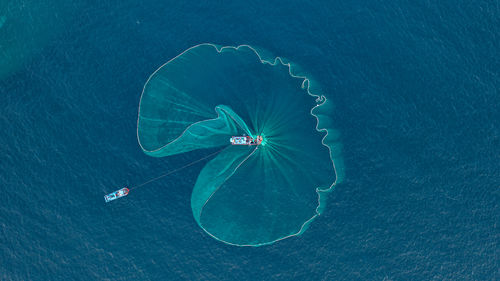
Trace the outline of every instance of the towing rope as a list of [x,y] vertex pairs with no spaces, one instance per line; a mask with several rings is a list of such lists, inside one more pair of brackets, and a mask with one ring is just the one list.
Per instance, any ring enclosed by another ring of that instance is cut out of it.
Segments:
[[138,188],[152,182],[162,178],[179,171],[184,169],[195,164],[204,160],[214,155],[219,153],[227,147],[225,147],[204,157],[187,164],[179,168],[173,170],[154,178],[147,181],[138,185],[134,186],[129,188],[130,191]]

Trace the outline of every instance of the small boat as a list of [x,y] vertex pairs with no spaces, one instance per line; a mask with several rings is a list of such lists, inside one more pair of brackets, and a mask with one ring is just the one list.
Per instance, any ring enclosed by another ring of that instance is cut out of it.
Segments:
[[230,141],[232,145],[259,145],[261,144],[263,139],[262,136],[258,136],[255,138],[253,138],[249,136],[234,136],[230,138]]
[[126,187],[125,187],[121,189],[104,196],[106,202],[109,202],[125,196],[127,196],[130,190]]

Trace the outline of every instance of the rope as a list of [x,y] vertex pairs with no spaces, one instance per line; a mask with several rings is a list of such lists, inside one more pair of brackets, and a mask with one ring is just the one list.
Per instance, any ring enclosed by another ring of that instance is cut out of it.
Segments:
[[155,178],[149,180],[145,182],[135,186],[129,188],[129,190],[133,190],[152,182],[162,178],[179,171],[193,165],[206,159],[214,155],[219,153],[227,147],[225,147],[204,157],[187,164],[181,167],[174,170],[168,172]]

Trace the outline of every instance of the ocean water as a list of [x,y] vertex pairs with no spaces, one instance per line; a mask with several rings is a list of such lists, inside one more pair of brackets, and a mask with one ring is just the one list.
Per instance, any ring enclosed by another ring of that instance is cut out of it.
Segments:
[[[0,280],[500,280],[500,131],[500,84],[498,50],[500,43],[500,6],[498,1],[365,1],[251,2],[244,1],[192,3],[177,1],[102,1],[98,3],[83,1],[70,5],[47,0],[43,6],[31,1],[8,1],[0,5],[0,125],[0,192]],[[342,138],[346,175],[344,182],[336,187],[323,213],[303,235],[258,248],[228,246],[206,235],[193,220],[190,205],[190,193],[203,163],[137,190],[112,204],[104,204],[103,195],[123,185],[140,183],[203,156],[197,151],[166,158],[150,158],[141,151],[136,138],[137,109],[141,90],[150,73],[188,47],[205,42],[227,45],[251,44],[298,62],[320,82],[327,98],[333,102],[331,117]]]
[[[198,176],[192,192],[191,205],[194,217],[200,227],[211,236],[228,244],[240,246],[262,246],[303,233],[321,213],[324,203],[336,184],[341,183],[343,172],[342,161],[332,153],[330,147],[339,145],[338,139],[333,138],[333,128],[321,126],[329,121],[330,108],[326,107],[328,100],[314,91],[314,80],[296,73],[297,66],[276,56],[264,57],[262,50],[257,50],[248,45],[224,47],[208,44],[200,44],[188,49],[155,71],[148,80],[141,95],[138,123],[138,142],[147,155],[163,157],[201,149],[218,149],[212,159],[206,163]],[[260,145],[230,145],[229,138],[245,134],[261,141]]]

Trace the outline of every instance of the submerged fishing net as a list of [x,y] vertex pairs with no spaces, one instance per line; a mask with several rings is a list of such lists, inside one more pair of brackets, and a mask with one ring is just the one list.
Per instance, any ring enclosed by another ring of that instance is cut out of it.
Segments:
[[[192,211],[196,222],[211,236],[228,244],[259,246],[302,233],[308,225],[321,211],[324,205],[324,196],[341,178],[341,159],[333,148],[335,140],[330,140],[316,126],[323,130],[321,119],[327,117],[321,113],[324,97],[312,96],[311,81],[293,72],[294,68],[282,60],[269,57],[249,46],[219,48],[210,44],[203,44],[188,49],[158,69],[146,83],[140,102],[138,124],[138,140],[145,153],[152,156],[161,157],[204,148],[227,147],[204,166],[198,177],[191,198]],[[230,145],[229,140],[232,136],[245,134],[254,137],[260,134],[264,139],[260,146],[242,146]]]

